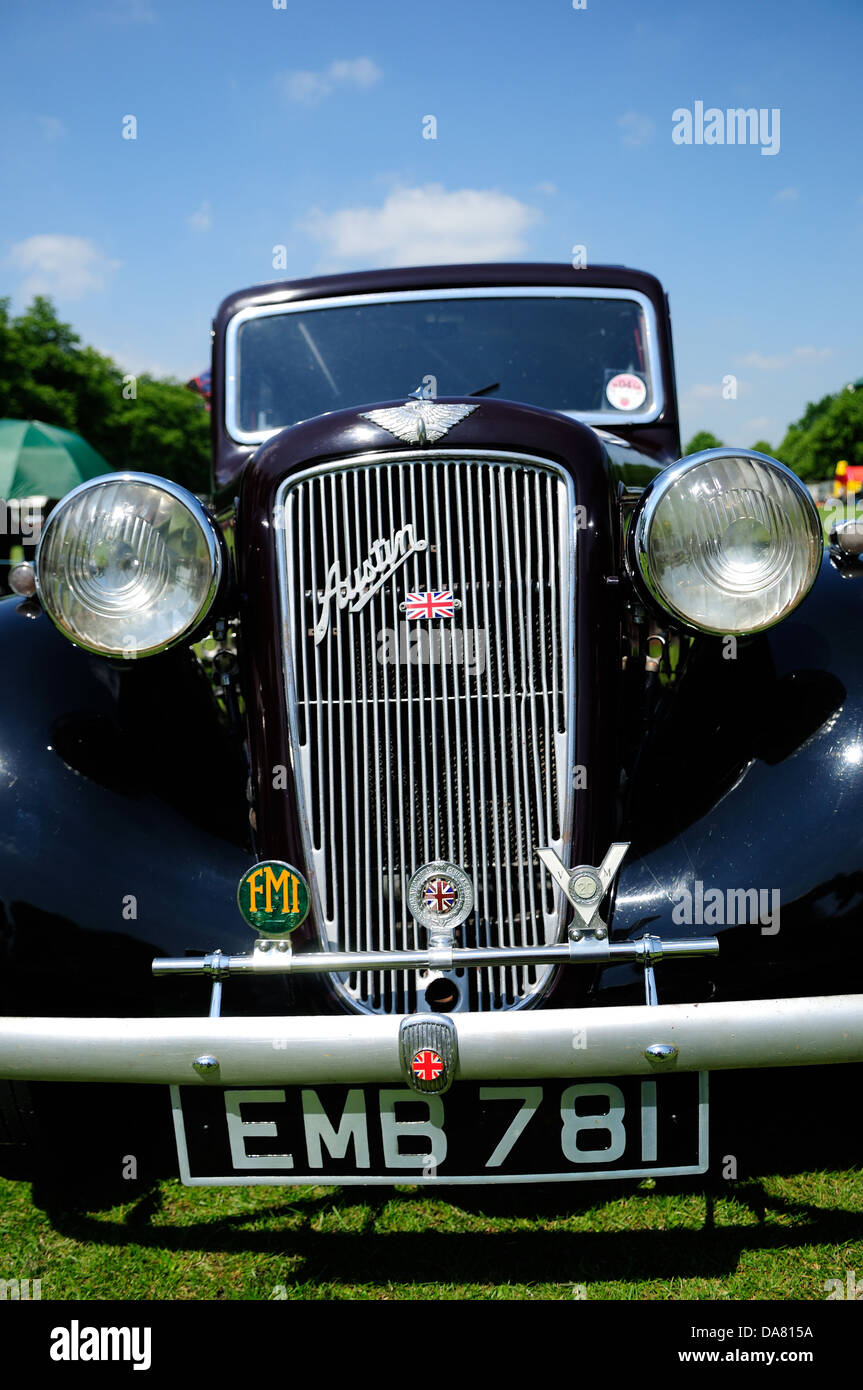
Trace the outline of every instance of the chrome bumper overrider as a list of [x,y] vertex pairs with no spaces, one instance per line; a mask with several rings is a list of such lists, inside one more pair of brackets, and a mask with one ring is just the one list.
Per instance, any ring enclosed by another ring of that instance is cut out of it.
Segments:
[[[836,996],[716,1003],[551,1010],[517,1015],[461,1014],[453,1017],[458,1043],[457,1080],[659,1074],[666,1072],[863,1062],[863,995]],[[0,1018],[0,1079],[23,1080],[214,1085],[318,1084],[346,1082],[398,1082],[402,1076],[399,1047],[400,1016],[307,1016],[301,1017],[119,1018]],[[206,1058],[204,1074],[195,1069]]]

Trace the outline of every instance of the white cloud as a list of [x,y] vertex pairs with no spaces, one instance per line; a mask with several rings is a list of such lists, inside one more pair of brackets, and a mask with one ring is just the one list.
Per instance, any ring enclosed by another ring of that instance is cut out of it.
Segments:
[[334,82],[351,84],[363,88],[372,86],[381,78],[382,72],[373,61],[365,57],[355,59],[334,61],[331,65],[329,71],[331,77]]
[[655,123],[651,118],[631,110],[618,119],[617,123],[623,143],[627,146],[635,148],[646,145],[653,137],[655,133]]
[[53,141],[65,137],[67,132],[63,121],[56,117],[52,116],[39,115],[36,119],[44,139],[48,141]]
[[210,203],[205,200],[200,205],[195,212],[187,218],[187,223],[192,229],[205,232],[210,230],[212,226],[212,212]]
[[406,265],[427,263],[498,260],[517,257],[524,249],[524,233],[540,216],[537,210],[513,197],[493,190],[469,189],[446,191],[441,184],[429,184],[421,187],[397,189],[389,194],[381,206],[345,208],[328,215],[316,210],[301,224],[304,231],[323,244],[330,257],[340,262],[360,260],[368,264]]
[[290,100],[309,105],[315,105],[326,97],[338,86],[366,89],[374,85],[382,76],[381,69],[369,58],[362,57],[350,60],[335,60],[326,70],[318,71],[291,70],[277,75],[276,82],[282,93]]
[[809,363],[823,360],[832,355],[832,348],[816,348],[810,345],[797,346],[791,352],[771,356],[758,353],[751,353],[738,359],[745,365],[764,370],[772,370],[783,369],[804,363]]
[[18,288],[21,295],[27,297],[36,294],[47,294],[69,299],[79,298],[92,290],[104,290],[110,275],[123,263],[107,257],[94,242],[85,238],[55,234],[37,234],[13,245],[6,259],[6,264],[23,272],[25,277]]
[[799,189],[795,187],[791,186],[778,191],[774,196],[773,201],[780,202],[796,202],[799,197]]
[[307,104],[314,104],[325,96],[332,89],[330,84],[319,74],[309,71],[294,71],[281,74],[277,81],[284,95],[291,100]]

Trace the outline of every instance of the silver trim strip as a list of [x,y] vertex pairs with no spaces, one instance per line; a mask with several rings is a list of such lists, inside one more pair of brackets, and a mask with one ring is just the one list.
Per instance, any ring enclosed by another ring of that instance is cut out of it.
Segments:
[[[863,994],[760,1001],[596,1008],[453,1015],[458,1041],[458,1079],[490,1079],[664,1074],[670,1072],[836,1064],[863,1061]],[[399,1054],[400,1015],[183,1018],[0,1018],[0,1075],[3,1079],[198,1085],[230,1085],[402,1081]],[[673,1063],[652,1061],[644,1052],[658,1042],[674,1044],[679,1052]],[[210,1075],[199,1075],[192,1063],[204,1054],[219,1060]]]
[[506,945],[497,949],[468,949],[433,943],[424,949],[359,952],[334,951],[292,953],[288,941],[259,940],[252,953],[232,956],[219,951],[202,957],[158,958],[152,962],[153,976],[204,974],[219,979],[232,975],[291,974],[392,970],[483,968],[516,964],[644,963],[719,954],[719,943],[716,937],[667,940],[648,935],[636,940],[614,943],[588,935],[577,934],[561,944],[542,946]]
[[[294,313],[370,304],[425,300],[485,298],[582,298],[630,300],[639,304],[645,316],[645,352],[649,363],[653,403],[643,412],[600,411],[594,412],[561,411],[571,418],[593,425],[648,424],[659,418],[665,407],[664,387],[658,344],[658,328],[653,304],[648,297],[633,289],[562,286],[492,286],[457,289],[431,289],[369,293],[251,306],[233,316],[226,327],[225,348],[226,389],[225,425],[228,435],[237,443],[256,446],[280,431],[285,426],[263,431],[246,431],[241,428],[237,416],[238,337],[243,324],[254,319]],[[376,402],[360,402],[357,406],[372,405]]]

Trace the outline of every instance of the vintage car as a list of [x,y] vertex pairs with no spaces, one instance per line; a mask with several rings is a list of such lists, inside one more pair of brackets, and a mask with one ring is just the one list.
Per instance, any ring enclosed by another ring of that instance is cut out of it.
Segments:
[[0,603],[5,660],[0,817],[3,967],[0,976],[0,1119],[13,1172],[100,1170],[139,1181],[172,1170],[188,1184],[474,1184],[752,1174],[763,1164],[856,1158],[856,1093],[863,1050],[863,735],[860,544],[840,527],[829,550],[810,494],[784,465],[744,447],[681,457],[668,299],[652,275],[616,267],[513,264],[403,269],[264,284],[225,299],[213,328],[213,495],[206,504],[157,474],[114,473],[79,486],[56,506],[40,539],[33,596]]

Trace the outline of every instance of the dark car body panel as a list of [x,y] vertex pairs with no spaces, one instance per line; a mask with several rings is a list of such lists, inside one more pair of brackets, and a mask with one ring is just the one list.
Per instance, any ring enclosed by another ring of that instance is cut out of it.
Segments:
[[2,882],[0,1013],[86,1015],[106,1006],[134,1015],[206,1005],[204,986],[171,991],[153,981],[149,967],[154,953],[177,950],[245,949],[249,935],[236,910],[236,883],[253,858],[248,842],[242,751],[221,730],[210,686],[190,653],[181,649],[142,663],[111,661],[74,648],[36,607],[13,597],[0,601],[0,635],[9,679],[2,723],[0,798],[0,874]]
[[[860,632],[863,619],[863,575],[844,573],[825,555],[817,583],[796,611],[774,629],[739,645],[736,659],[723,658],[723,639],[703,639],[674,691],[669,691],[645,734],[639,763],[632,775],[623,835],[633,841],[618,878],[613,921],[614,936],[620,940],[650,930],[662,935],[709,930],[721,936],[720,954],[708,967],[682,964],[666,971],[668,1000],[690,997],[700,978],[708,998],[800,996],[863,988],[860,936],[863,921],[863,835],[863,711]],[[756,924],[675,925],[674,897],[697,882],[721,888],[758,886],[778,892],[782,915],[776,931]],[[627,972],[607,970],[603,984],[610,997]]]

